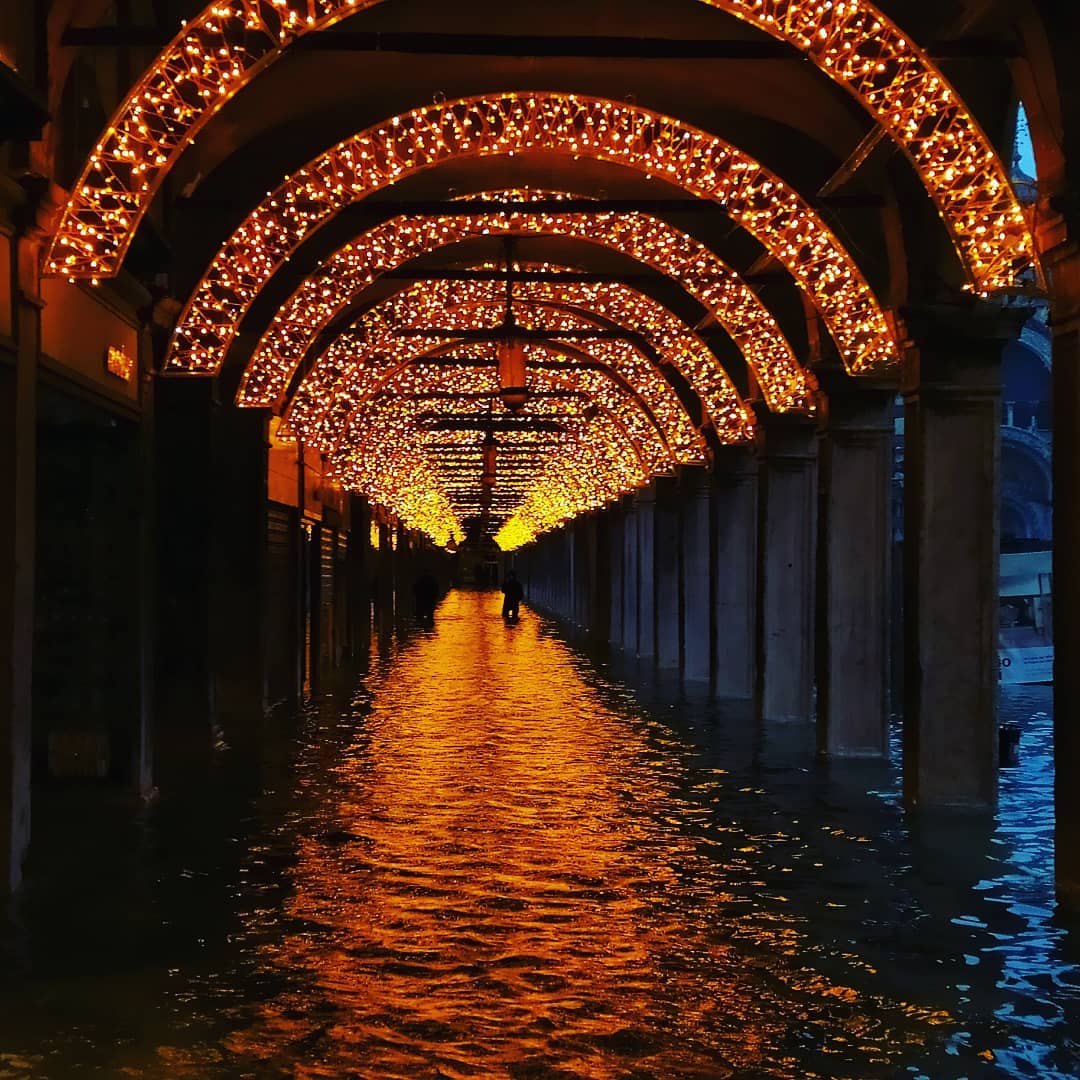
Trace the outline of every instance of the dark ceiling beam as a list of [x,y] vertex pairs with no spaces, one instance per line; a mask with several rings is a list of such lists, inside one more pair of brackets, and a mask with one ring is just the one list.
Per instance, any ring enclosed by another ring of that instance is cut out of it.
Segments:
[[[290,49],[309,51],[385,52],[425,55],[512,57],[563,57],[592,59],[804,61],[803,55],[787,43],[767,38],[733,39],[697,39],[594,35],[524,35],[439,33],[418,31],[362,31],[337,29],[306,34],[292,42]],[[163,47],[172,38],[156,26],[71,26],[64,31],[60,44],[68,47],[97,48]],[[988,37],[967,36],[928,44],[926,51],[936,58],[1013,59],[1020,55],[1017,44]]]
[[[538,440],[533,442],[518,444],[499,442],[499,454],[511,454],[534,455],[536,451],[550,449],[563,445],[559,442],[550,440]],[[439,452],[444,451],[454,453],[470,449],[469,445],[453,442],[448,443],[428,442],[422,447],[427,451]],[[479,448],[479,441],[475,446]]]
[[620,340],[637,342],[642,340],[642,336],[631,331],[585,328],[577,330],[527,329],[516,326],[509,330],[504,326],[489,328],[471,328],[463,329],[441,328],[403,328],[395,331],[395,336],[404,338],[427,337],[440,337],[465,341],[502,341],[510,334],[514,339],[523,341],[568,340]]
[[[433,401],[466,399],[485,400],[494,399],[499,396],[500,391],[464,391],[460,392],[439,390],[423,391],[401,394],[391,389],[379,391],[379,396],[401,400],[416,401],[432,400]],[[576,391],[561,389],[548,389],[544,390],[529,390],[529,398],[578,398],[586,396],[583,391]]]
[[[380,222],[390,217],[407,216],[432,216],[453,217],[501,213],[529,214],[641,213],[655,215],[689,213],[699,217],[704,214],[724,215],[726,206],[719,201],[681,197],[620,199],[613,198],[591,199],[560,199],[512,200],[464,198],[458,199],[396,199],[373,197],[349,205],[349,214],[353,217],[370,217]],[[877,208],[883,205],[882,197],[874,195],[829,195],[809,200],[815,206],[833,208]],[[205,197],[197,195],[177,200],[188,209],[232,208],[235,204],[226,197]],[[535,233],[526,233],[526,237],[535,237]]]
[[44,126],[51,118],[45,101],[36,89],[7,64],[0,62],[0,143],[7,140],[32,141],[40,139]]
[[445,417],[425,426],[430,431],[475,431],[482,433],[489,431],[515,432],[525,429],[536,432],[556,434],[564,431],[564,425],[553,421],[532,419],[522,421],[511,418],[490,418],[484,414],[472,419],[465,417]]

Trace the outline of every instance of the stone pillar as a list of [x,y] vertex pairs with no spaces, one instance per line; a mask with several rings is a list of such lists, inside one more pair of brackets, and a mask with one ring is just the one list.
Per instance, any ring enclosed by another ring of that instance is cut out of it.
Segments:
[[929,808],[947,806],[986,810],[996,803],[997,780],[1000,440],[1000,381],[1002,348],[1014,323],[1016,333],[1027,314],[1007,316],[1000,307],[972,302],[968,309],[914,312],[909,326],[920,347],[905,364],[905,668],[904,789],[909,805]]
[[713,650],[712,637],[712,596],[711,478],[703,468],[685,468],[680,475],[680,522],[682,599],[683,675],[687,681],[706,683],[710,680]]
[[1063,236],[1047,260],[1052,282],[1054,459],[1053,464],[1054,511],[1054,553],[1053,572],[1055,656],[1054,723],[1056,842],[1055,863],[1059,901],[1072,912],[1080,912],[1080,725],[1076,722],[1080,711],[1080,505],[1080,242],[1066,243]]
[[627,497],[624,504],[623,529],[623,579],[624,585],[622,610],[623,625],[622,648],[636,654],[638,641],[640,606],[640,570],[638,508],[636,497]]
[[638,576],[637,656],[644,658],[655,657],[656,634],[655,607],[655,490],[651,485],[635,495],[636,504]]
[[10,259],[13,294],[12,301],[14,353],[0,358],[0,518],[4,524],[0,531],[0,896],[15,889],[21,882],[23,863],[30,839],[31,783],[32,666],[35,534],[36,398],[41,328],[41,307],[38,271],[40,252],[38,243],[24,236],[0,237],[0,255]]
[[265,706],[266,639],[265,630],[267,519],[267,411],[234,407],[231,397],[214,408],[214,436],[212,474],[207,479],[212,486],[214,508],[211,545],[211,613],[210,622],[215,711],[231,745],[243,740],[255,744]]
[[623,648],[623,609],[625,586],[625,538],[626,516],[621,502],[607,509],[606,544],[599,556],[607,561],[608,597],[608,616],[606,636],[611,645],[617,648]]
[[371,518],[370,507],[365,497],[355,494],[349,494],[349,530],[347,542],[347,641],[350,655],[354,660],[366,653],[370,643],[371,623],[371,606],[370,587],[372,575]]
[[209,378],[159,378],[155,390],[155,423],[157,570],[157,653],[155,667],[155,776],[163,789],[184,782],[191,769],[206,764],[214,742],[211,649],[211,575],[213,507],[213,383]]
[[137,627],[135,631],[138,651],[138,714],[133,766],[133,785],[138,794],[146,798],[152,794],[154,783],[154,672],[156,641],[157,557],[155,444],[154,406],[155,380],[152,340],[149,328],[144,326],[139,340],[139,394],[141,410],[138,453],[139,489],[137,502],[139,515]]
[[675,478],[661,478],[656,481],[656,499],[654,507],[654,537],[656,641],[655,652],[657,667],[666,670],[679,670],[681,658],[681,593],[679,514],[679,490]]
[[814,715],[814,631],[817,523],[817,435],[814,424],[802,417],[770,414],[765,417],[765,454],[761,493],[762,531],[760,538],[759,585],[760,596],[759,699],[761,715],[765,722],[806,722]]
[[891,494],[893,429],[892,410],[895,388],[864,388],[840,371],[824,381],[828,399],[828,429],[821,443],[821,483],[817,667],[819,748],[828,755],[842,757],[883,757],[887,755],[890,691],[890,614]]
[[713,543],[712,552],[713,573],[711,595],[715,633],[712,658],[715,694],[722,698],[749,700],[755,696],[757,682],[758,600],[758,543],[759,521],[758,462],[753,447],[721,447],[715,459],[711,494]]

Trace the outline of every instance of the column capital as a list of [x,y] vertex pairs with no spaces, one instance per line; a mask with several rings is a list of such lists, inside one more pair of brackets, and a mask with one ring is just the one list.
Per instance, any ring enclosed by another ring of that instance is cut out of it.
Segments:
[[1070,240],[1062,242],[1044,255],[1044,266],[1052,284],[1051,296],[1052,304],[1052,325],[1055,335],[1068,333],[1080,330],[1080,241]]
[[655,481],[651,481],[646,487],[640,489],[632,496],[634,503],[634,507],[638,508],[644,505],[651,505],[655,503],[656,499],[656,486]]
[[767,413],[760,418],[760,424],[762,457],[768,462],[807,460],[816,459],[819,430],[817,419],[800,414],[788,413]]
[[1024,325],[1034,314],[1035,308],[1031,303],[1005,299],[983,299],[972,297],[964,302],[928,303],[903,309],[903,320],[914,351],[936,355],[959,348],[972,353],[998,348],[1018,337]]
[[902,391],[908,402],[928,393],[940,399],[963,401],[995,400],[1000,397],[1000,374],[1003,349],[1008,342],[1016,340],[1034,310],[1029,305],[972,299],[968,304],[928,305],[910,311],[908,320],[915,342],[904,357]]

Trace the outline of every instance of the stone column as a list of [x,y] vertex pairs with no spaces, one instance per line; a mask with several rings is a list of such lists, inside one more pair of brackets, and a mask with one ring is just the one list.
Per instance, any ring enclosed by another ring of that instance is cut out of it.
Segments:
[[681,654],[681,624],[679,506],[679,493],[677,481],[673,478],[661,478],[656,481],[657,495],[654,508],[654,534],[656,643],[655,650],[657,666],[662,669],[676,671],[680,668]]
[[814,630],[817,522],[817,435],[814,424],[802,417],[769,414],[764,418],[765,454],[762,481],[762,533],[760,537],[759,585],[761,613],[759,659],[760,712],[764,722],[806,722],[814,715]]
[[640,573],[638,507],[636,497],[627,497],[624,502],[623,531],[623,578],[624,584],[622,613],[623,625],[622,648],[636,655],[639,629]]
[[703,468],[685,468],[680,475],[680,522],[682,598],[683,675],[686,681],[708,683],[711,676],[711,662],[713,653],[712,628],[711,478]]
[[905,365],[905,684],[904,785],[910,806],[990,809],[996,802],[997,776],[1000,442],[1000,384],[1002,348],[1014,329],[1017,334],[1028,313],[1008,315],[1000,307],[973,302],[965,309],[926,310],[911,314],[910,329],[919,346]]
[[1056,845],[1055,861],[1059,902],[1073,912],[1080,912],[1080,725],[1076,722],[1080,711],[1080,498],[1080,242],[1067,243],[1063,235],[1047,260],[1052,280],[1054,460],[1054,551],[1053,574],[1055,659],[1054,718]]
[[229,741],[256,740],[265,702],[266,637],[265,628],[267,517],[267,410],[238,409],[230,398],[214,408],[214,439],[211,482],[214,502],[213,535],[211,546],[211,642],[215,708]]
[[0,531],[0,808],[0,896],[18,887],[30,838],[31,785],[32,665],[34,582],[37,383],[41,328],[41,306],[38,270],[40,254],[38,242],[19,234],[0,238],[0,255],[11,260],[13,297],[0,297],[5,303],[12,300],[14,354],[0,347],[0,518],[4,523]]
[[140,796],[149,798],[154,788],[154,673],[156,640],[157,560],[155,439],[154,406],[155,380],[152,340],[149,327],[143,326],[139,341],[139,395],[141,411],[139,431],[138,460],[139,479],[138,506],[139,517],[137,626],[134,632],[138,642],[138,714],[133,769],[133,785]]
[[817,668],[819,749],[837,757],[886,757],[889,733],[891,493],[893,428],[892,409],[896,388],[865,388],[842,372],[829,373],[823,384],[828,396],[828,428],[821,442],[821,484]]
[[610,507],[607,511],[606,545],[599,556],[607,561],[608,593],[608,616],[606,636],[611,645],[617,648],[623,648],[623,608],[625,585],[625,538],[626,516],[621,502]]
[[714,692],[721,698],[749,700],[754,697],[757,683],[758,599],[758,546],[759,520],[758,461],[753,447],[721,447],[715,461],[711,494],[712,512],[712,562],[714,569],[711,592],[715,636],[713,646]]
[[635,495],[636,505],[638,564],[638,587],[637,656],[644,658],[655,657],[656,636],[655,607],[655,488],[651,485]]
[[347,637],[349,653],[354,660],[366,653],[370,643],[371,623],[371,608],[370,585],[372,575],[371,514],[367,499],[360,495],[349,494],[349,531],[347,541]]

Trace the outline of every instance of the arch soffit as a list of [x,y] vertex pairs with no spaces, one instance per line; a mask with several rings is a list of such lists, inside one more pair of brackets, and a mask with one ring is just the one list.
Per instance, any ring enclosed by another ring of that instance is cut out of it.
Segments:
[[[659,219],[645,215],[519,214],[493,213],[466,217],[391,219],[338,250],[316,273],[308,276],[285,303],[259,343],[245,372],[238,399],[242,405],[272,406],[281,398],[293,373],[319,334],[353,303],[356,296],[382,274],[424,254],[476,236],[492,234],[537,234],[566,236],[618,250],[668,276],[705,307],[732,338],[755,374],[772,411],[814,410],[814,381],[797,361],[793,350],[770,312],[746,283],[702,244]],[[188,367],[178,361],[176,351],[166,363],[169,370],[213,370],[206,365],[217,362],[217,349],[212,358],[195,342],[180,351],[196,358]],[[717,404],[709,407],[719,431],[723,415]]]
[[[1034,264],[1035,245],[1021,207],[1010,186],[1006,170],[983,131],[945,76],[898,26],[867,0],[822,3],[806,0],[702,0],[799,50],[832,80],[850,93],[907,154],[946,224],[974,288],[983,293],[1011,286]],[[381,0],[226,0],[216,0],[180,30],[118,108],[86,166],[64,212],[45,265],[50,272],[87,277],[114,276],[151,199],[185,146],[221,107],[300,36],[329,27]]]
[[[595,372],[614,389],[612,394],[590,399],[624,436],[627,447],[632,448],[641,467],[649,475],[669,474],[677,461],[662,425],[632,389],[608,372]],[[431,358],[448,355],[462,346],[460,342],[452,342],[428,350],[397,366],[376,388],[357,404],[340,430],[340,439],[329,451],[331,457],[348,456],[366,428],[365,412],[375,402],[401,400],[388,386],[410,368]],[[543,342],[534,346],[532,352],[549,357],[561,356],[573,360],[589,360],[585,353],[563,343]],[[436,411],[451,416],[462,410],[475,411],[475,403],[463,397],[440,402]],[[533,400],[525,406],[539,420],[559,410]],[[547,382],[566,382],[556,376]],[[580,412],[571,418],[578,422],[582,416]],[[411,399],[403,408],[413,406]]]
[[176,370],[211,371],[218,369],[239,322],[263,287],[302,243],[346,207],[406,177],[459,157],[507,157],[530,150],[615,161],[646,175],[656,175],[691,194],[721,203],[728,215],[767,249],[810,297],[828,323],[843,360],[852,373],[877,371],[898,361],[899,349],[888,320],[852,257],[820,217],[797,193],[756,161],[720,139],[638,107],[602,99],[546,92],[465,99],[421,109],[368,129],[334,147],[286,179],[255,208],[219,250],[184,309],[174,339],[170,365]]
[[[655,349],[660,360],[677,369],[700,400],[706,417],[722,442],[742,442],[752,438],[754,419],[717,357],[697,335],[659,303],[624,286],[577,286],[572,292],[547,283],[535,282],[517,286],[516,302],[522,310],[537,306],[562,313],[559,329],[628,327],[643,335]],[[365,368],[400,347],[394,331],[406,326],[421,329],[433,322],[454,323],[459,309],[468,304],[503,311],[504,300],[489,283],[474,282],[453,286],[446,282],[420,281],[366,312],[354,325],[360,332],[340,335],[319,354],[288,403],[287,413],[298,426],[310,428],[344,392],[355,392],[355,381]],[[592,347],[598,358],[627,370],[627,381],[661,412],[683,414],[683,408],[665,376],[655,368],[653,358],[642,353],[636,344],[594,341]],[[674,443],[688,447],[700,441],[690,417],[686,417],[688,433]],[[575,315],[576,323],[566,321],[569,314]]]
[[[612,412],[622,413],[624,403],[632,400],[660,436],[669,463],[700,464],[706,459],[705,442],[685,408],[670,386],[628,342],[583,340],[578,346],[552,341],[525,345],[530,358],[556,356],[596,366],[593,372],[578,372],[576,377],[582,392],[597,398],[596,373],[613,386],[617,400],[598,403]],[[421,369],[426,359],[452,355],[464,346],[460,339],[410,339],[404,341],[375,343],[343,361],[348,368],[337,381],[338,391],[331,396],[329,407],[319,410],[304,408],[305,399],[298,401],[299,408],[286,414],[286,424],[317,448],[338,449],[345,434],[353,425],[353,417],[364,402],[380,393],[385,385],[408,368]],[[587,329],[592,323],[581,313],[560,312],[559,324],[551,329]],[[501,303],[488,302],[483,305],[465,305],[463,323],[468,326],[476,325],[467,308],[482,306],[501,315]],[[448,311],[449,321],[462,311]],[[561,380],[569,384],[568,372]]]

